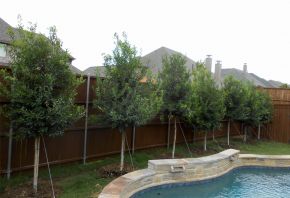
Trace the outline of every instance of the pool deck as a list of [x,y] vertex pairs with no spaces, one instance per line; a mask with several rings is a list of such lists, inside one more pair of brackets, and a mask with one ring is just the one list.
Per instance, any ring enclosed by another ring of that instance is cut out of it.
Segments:
[[186,182],[193,181],[197,181],[214,178],[225,174],[235,168],[246,166],[282,167],[290,167],[290,155],[266,155],[244,154],[240,154],[239,150],[229,149],[222,152],[212,155],[204,157],[196,158],[175,159],[153,160],[148,160],[148,168],[132,172],[117,178],[107,185],[103,190],[99,196],[99,198],[127,198],[139,191],[147,188],[164,184]]

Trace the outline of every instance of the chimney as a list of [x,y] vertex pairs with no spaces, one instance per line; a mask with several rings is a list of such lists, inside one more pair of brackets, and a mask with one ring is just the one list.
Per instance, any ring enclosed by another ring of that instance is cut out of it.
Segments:
[[217,60],[216,65],[215,63],[215,68],[214,79],[216,83],[218,86],[219,87],[221,87],[221,70],[222,66],[221,61]]
[[191,72],[195,69],[196,65],[195,61],[192,65],[191,70]]
[[212,64],[212,60],[211,55],[207,55],[206,59],[205,60],[205,66],[209,72],[211,72]]
[[247,67],[247,63],[244,63],[243,67],[243,71],[244,73],[248,73]]

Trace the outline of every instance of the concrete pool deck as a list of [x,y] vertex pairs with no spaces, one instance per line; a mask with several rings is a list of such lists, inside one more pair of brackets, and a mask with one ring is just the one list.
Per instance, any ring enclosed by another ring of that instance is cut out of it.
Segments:
[[225,174],[235,168],[246,166],[282,167],[290,167],[290,155],[266,155],[244,154],[240,154],[240,150],[229,149],[213,155],[197,158],[174,159],[154,160],[148,160],[148,168],[132,172],[117,178],[107,185],[103,190],[99,196],[99,198],[128,198],[137,192],[147,188],[164,184],[197,181],[214,178]]

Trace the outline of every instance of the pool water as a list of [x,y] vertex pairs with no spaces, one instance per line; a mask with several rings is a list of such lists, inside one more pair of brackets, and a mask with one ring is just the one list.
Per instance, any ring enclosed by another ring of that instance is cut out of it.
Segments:
[[273,168],[251,167],[241,167],[243,168],[238,168],[220,177],[208,180],[195,182],[172,184],[167,184],[149,188],[135,194],[130,198],[232,198],[290,198],[290,168]]

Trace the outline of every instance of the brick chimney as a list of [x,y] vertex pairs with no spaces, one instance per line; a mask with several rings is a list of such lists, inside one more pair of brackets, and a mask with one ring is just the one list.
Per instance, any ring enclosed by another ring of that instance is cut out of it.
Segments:
[[219,88],[220,86],[221,88],[221,73],[222,65],[220,60],[217,60],[215,65],[215,69],[214,78],[215,81]]
[[245,74],[248,73],[247,67],[247,63],[244,63],[243,67],[243,71]]
[[212,60],[211,55],[207,55],[207,56],[205,60],[205,66],[209,72],[211,72],[212,66]]

